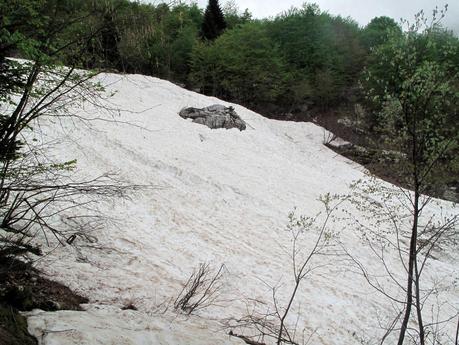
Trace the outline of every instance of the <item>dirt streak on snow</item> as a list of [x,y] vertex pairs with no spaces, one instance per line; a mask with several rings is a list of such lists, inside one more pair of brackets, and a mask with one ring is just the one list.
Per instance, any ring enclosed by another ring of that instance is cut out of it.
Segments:
[[[48,126],[44,132],[49,138],[62,137],[63,143],[54,153],[59,160],[77,159],[80,175],[93,176],[109,171],[116,171],[120,177],[133,184],[152,184],[158,188],[142,190],[129,201],[117,201],[110,205],[101,204],[100,209],[118,221],[96,234],[99,240],[96,244],[79,243],[79,250],[63,248],[54,251],[40,262],[40,267],[54,278],[89,298],[91,302],[82,312],[64,311],[52,313],[36,311],[29,315],[29,329],[43,345],[98,344],[236,344],[242,341],[227,336],[218,320],[243,316],[246,311],[244,297],[270,301],[270,292],[260,280],[273,284],[283,281],[280,297],[287,295],[292,285],[290,260],[280,246],[289,246],[290,237],[284,232],[288,213],[296,206],[300,212],[311,216],[322,209],[318,197],[326,192],[347,193],[350,182],[365,177],[364,169],[323,146],[323,129],[311,123],[297,123],[269,120],[238,105],[233,105],[238,113],[248,124],[248,130],[213,130],[178,117],[178,111],[185,106],[201,107],[224,102],[188,91],[156,78],[107,74],[99,77],[109,92],[117,91],[110,101],[122,110],[116,120],[137,125],[94,121],[91,128],[72,123]],[[312,342],[316,344],[357,344],[379,331],[375,311],[384,319],[394,314],[391,308],[359,277],[337,262],[334,268],[328,267],[304,282],[297,299],[300,309],[300,324],[310,331],[318,330]],[[225,301],[195,316],[184,318],[169,311],[164,314],[154,314],[155,306],[176,295],[192,270],[201,262],[226,265]],[[368,258],[368,267],[378,267],[355,234],[338,223],[334,225],[340,231],[343,243],[358,257]],[[436,271],[453,278],[459,275],[452,256],[449,260],[435,262]],[[448,295],[457,307],[458,289],[454,286]],[[139,310],[120,310],[122,305],[132,301]],[[97,114],[97,109],[86,107],[80,113]]]

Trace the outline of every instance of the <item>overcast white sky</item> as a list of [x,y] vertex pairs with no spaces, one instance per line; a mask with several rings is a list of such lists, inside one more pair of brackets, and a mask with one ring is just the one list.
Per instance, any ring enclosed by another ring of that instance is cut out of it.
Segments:
[[[444,25],[459,33],[459,0],[444,0],[440,1],[434,0],[333,0],[313,0],[307,2],[314,2],[318,4],[321,9],[335,15],[339,14],[345,17],[349,16],[356,20],[362,26],[367,24],[372,18],[383,15],[391,17],[397,21],[401,18],[412,19],[415,13],[422,9],[430,16],[433,9],[437,6],[442,9],[445,4],[449,5],[447,16],[444,20]],[[248,8],[251,13],[257,18],[263,18],[273,16],[294,6],[300,7],[305,1],[301,0],[235,0],[241,10]],[[207,5],[207,0],[197,0],[198,5],[203,8]],[[220,0],[221,6],[224,6],[227,0]],[[156,1],[150,0],[150,2],[158,2]]]

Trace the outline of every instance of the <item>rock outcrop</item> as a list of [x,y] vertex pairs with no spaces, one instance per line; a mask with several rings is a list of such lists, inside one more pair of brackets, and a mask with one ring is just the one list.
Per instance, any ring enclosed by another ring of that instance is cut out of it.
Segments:
[[205,125],[212,129],[223,128],[228,129],[233,128],[237,128],[241,131],[246,129],[246,125],[244,121],[238,116],[233,107],[225,107],[225,106],[216,104],[203,108],[196,108],[190,107],[182,109],[179,114],[182,118],[187,119],[192,119],[193,122]]

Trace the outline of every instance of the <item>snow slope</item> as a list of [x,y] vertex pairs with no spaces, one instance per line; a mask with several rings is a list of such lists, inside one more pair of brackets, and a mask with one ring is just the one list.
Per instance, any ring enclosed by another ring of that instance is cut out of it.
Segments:
[[[346,193],[352,180],[366,178],[363,168],[322,146],[323,129],[311,123],[297,123],[269,120],[236,104],[236,112],[248,123],[248,130],[215,130],[181,119],[177,113],[184,106],[201,107],[224,102],[185,90],[168,82],[148,77],[105,74],[99,78],[109,92],[115,91],[110,103],[121,110],[116,122],[94,121],[90,128],[78,123],[48,124],[43,131],[50,138],[60,137],[63,142],[54,152],[59,160],[78,159],[79,175],[92,176],[113,170],[129,183],[155,185],[133,195],[130,201],[117,200],[111,205],[101,204],[100,208],[115,220],[97,234],[98,242],[94,244],[79,242],[77,248],[58,248],[38,263],[48,275],[91,299],[85,311],[33,312],[29,315],[29,330],[45,345],[99,344],[242,344],[241,340],[228,337],[221,320],[246,315],[246,300],[271,301],[271,291],[265,284],[275,285],[280,282],[279,299],[286,297],[292,286],[291,261],[283,248],[290,246],[290,238],[285,231],[288,213],[298,206],[298,213],[313,215],[322,210],[318,197],[325,193]],[[294,322],[299,311],[299,327],[312,336],[311,344],[358,344],[381,333],[376,314],[383,320],[393,315],[392,307],[345,264],[334,258],[334,265],[323,268],[304,282],[297,298]],[[221,302],[189,318],[169,310],[161,314],[157,308],[163,301],[175,297],[194,268],[201,262],[209,262],[216,267],[225,263],[225,287]],[[344,245],[358,257],[366,258],[369,269],[380,267],[352,229],[338,222],[333,225]],[[451,281],[458,278],[457,257],[453,252],[446,260],[433,262],[435,272],[451,278],[447,295],[453,307],[458,308],[459,290]],[[78,111],[92,115],[100,110],[87,106]],[[119,309],[132,301],[138,311]],[[303,240],[306,246],[312,239],[306,236]]]

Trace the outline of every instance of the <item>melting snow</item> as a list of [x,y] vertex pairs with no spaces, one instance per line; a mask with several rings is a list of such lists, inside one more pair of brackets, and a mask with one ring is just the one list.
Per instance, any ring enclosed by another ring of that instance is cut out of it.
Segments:
[[[116,119],[120,122],[94,121],[90,128],[78,123],[48,124],[43,133],[52,138],[59,136],[63,141],[54,154],[61,160],[78,159],[79,174],[93,176],[109,171],[116,171],[120,177],[132,184],[151,184],[157,187],[135,193],[130,201],[115,201],[112,205],[101,204],[99,208],[115,220],[97,234],[98,243],[78,243],[78,250],[70,247],[56,249],[38,264],[48,275],[91,299],[84,311],[34,312],[29,314],[29,329],[43,345],[114,344],[242,344],[241,340],[229,337],[221,324],[221,319],[244,316],[247,298],[269,301],[272,294],[262,281],[273,285],[282,280],[280,298],[289,293],[292,283],[289,257],[280,247],[289,245],[290,237],[284,231],[288,214],[295,206],[302,214],[313,215],[322,209],[318,197],[325,193],[346,193],[351,182],[366,176],[362,167],[338,155],[323,145],[323,129],[311,123],[281,122],[267,119],[238,105],[231,104],[248,125],[247,130],[213,130],[180,118],[177,113],[186,106],[203,107],[213,104],[230,104],[185,90],[168,82],[149,77],[106,74],[100,77],[108,92],[116,91],[110,102],[121,110]],[[315,332],[312,344],[357,344],[380,331],[376,311],[382,318],[393,315],[390,305],[370,288],[361,277],[338,263],[303,282],[297,301],[301,325],[309,332]],[[176,296],[191,272],[201,262],[210,262],[216,266],[226,264],[224,300],[195,316],[185,317],[170,311],[158,312],[158,304]],[[360,257],[368,257],[368,268],[377,267],[357,235],[337,223],[344,244]],[[433,263],[438,271],[457,279],[458,273],[453,256]],[[447,295],[457,308],[459,293],[457,286],[452,286]],[[98,113],[97,109],[88,106],[80,111],[89,114]],[[139,310],[120,310],[131,301]]]

